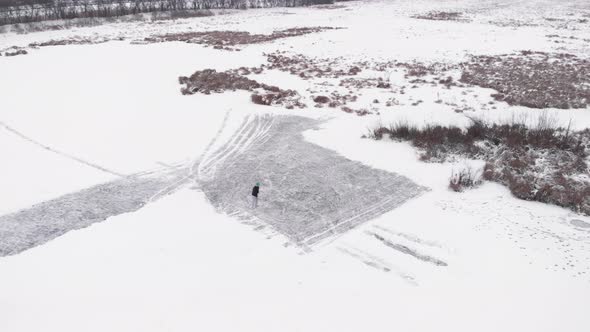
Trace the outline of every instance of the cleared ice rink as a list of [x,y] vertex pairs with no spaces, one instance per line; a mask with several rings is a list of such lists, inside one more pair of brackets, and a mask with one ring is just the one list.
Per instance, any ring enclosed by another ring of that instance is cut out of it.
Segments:
[[[226,213],[247,216],[253,215],[298,244],[312,244],[326,237],[343,232],[393,209],[426,190],[404,176],[372,168],[343,157],[332,151],[305,141],[301,132],[317,127],[318,120],[295,116],[249,116],[230,140],[201,163],[199,175],[201,187],[213,205]],[[261,183],[258,208],[250,208],[250,192],[256,181]]]

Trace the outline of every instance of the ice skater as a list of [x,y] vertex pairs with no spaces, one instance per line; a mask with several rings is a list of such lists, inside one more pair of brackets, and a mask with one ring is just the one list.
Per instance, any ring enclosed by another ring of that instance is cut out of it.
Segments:
[[257,206],[258,196],[260,185],[260,184],[258,181],[254,187],[253,186],[252,193],[252,209],[255,209]]

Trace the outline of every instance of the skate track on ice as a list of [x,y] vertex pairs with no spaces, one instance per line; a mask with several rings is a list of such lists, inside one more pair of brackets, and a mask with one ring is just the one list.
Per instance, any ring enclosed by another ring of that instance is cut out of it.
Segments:
[[[4,216],[0,216],[0,257],[16,254],[47,242],[72,230],[83,228],[116,215],[136,211],[146,204],[189,184],[197,183],[208,199],[219,211],[255,225],[260,229],[269,226],[272,231],[283,235],[296,245],[307,246],[326,238],[335,236],[391,210],[426,190],[403,176],[372,168],[340,156],[334,152],[305,141],[301,132],[318,127],[319,121],[297,116],[248,116],[234,134],[218,147],[212,150],[216,137],[194,163],[176,165],[123,177],[117,180],[65,195]],[[259,206],[255,211],[249,208],[250,191],[255,181],[262,184]],[[217,135],[225,129],[228,113]]]

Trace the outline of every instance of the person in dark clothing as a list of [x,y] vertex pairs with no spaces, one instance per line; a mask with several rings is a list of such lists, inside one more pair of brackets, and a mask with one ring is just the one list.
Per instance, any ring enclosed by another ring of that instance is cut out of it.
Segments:
[[258,197],[260,184],[258,181],[254,187],[253,186],[252,193],[252,209],[256,208],[257,206]]

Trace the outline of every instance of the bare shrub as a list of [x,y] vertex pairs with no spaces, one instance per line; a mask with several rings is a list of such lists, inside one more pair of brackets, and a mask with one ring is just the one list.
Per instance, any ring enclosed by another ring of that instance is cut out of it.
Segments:
[[324,104],[331,102],[329,97],[320,95],[321,96],[317,96],[313,97],[313,101],[317,103]]
[[481,171],[476,170],[469,166],[465,166],[465,167],[457,171],[453,170],[451,176],[449,180],[449,188],[456,192],[461,192],[467,189],[473,188],[481,183]]
[[393,124],[388,128],[388,133],[390,137],[399,139],[404,140],[412,140],[416,137],[418,132],[419,132],[418,128],[414,126],[410,126],[407,121],[399,121]]
[[515,197],[525,200],[533,200],[534,196],[533,194],[534,186],[533,184],[534,178],[527,176],[520,176],[522,177],[514,176],[509,176],[507,184],[511,192]]
[[494,179],[495,173],[495,169],[494,164],[490,162],[486,162],[486,163],[483,170],[482,176],[484,180],[490,181]]

